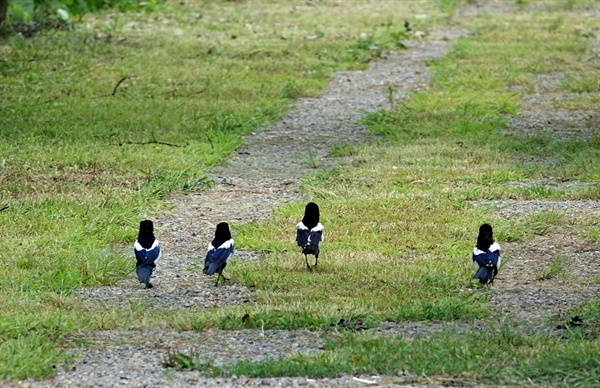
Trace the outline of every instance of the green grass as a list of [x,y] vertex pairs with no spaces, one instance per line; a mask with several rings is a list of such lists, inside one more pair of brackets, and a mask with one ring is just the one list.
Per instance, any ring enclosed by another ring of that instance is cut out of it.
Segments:
[[[291,204],[280,208],[278,216],[264,225],[238,226],[238,246],[267,253],[263,260],[233,266],[233,276],[246,285],[256,287],[259,305],[238,310],[223,327],[325,327],[341,318],[362,320],[372,327],[382,320],[471,320],[490,318],[486,292],[466,290],[473,270],[468,256],[480,223],[492,222],[498,242],[525,242],[535,235],[546,235],[571,226],[573,221],[562,212],[545,212],[510,221],[496,217],[488,206],[473,206],[470,201],[503,200],[569,200],[596,199],[600,196],[598,139],[557,139],[542,133],[506,134],[507,118],[520,110],[522,95],[513,91],[515,84],[532,93],[536,74],[575,72],[574,78],[598,70],[590,59],[592,39],[576,32],[579,27],[596,31],[591,21],[580,15],[551,7],[546,10],[517,15],[483,15],[466,23],[474,36],[459,39],[448,56],[431,64],[436,74],[430,89],[414,95],[409,103],[366,116],[362,122],[375,133],[385,137],[386,142],[333,151],[341,156],[351,155],[357,163],[307,180],[304,189],[308,197],[320,204],[326,235],[319,267],[314,274],[304,271],[302,255],[294,248],[292,227],[302,216],[303,204]],[[569,342],[543,336],[526,336],[510,329],[493,329],[467,338],[449,331],[427,340],[379,339],[350,335],[348,341],[333,342],[332,350],[317,356],[301,356],[259,363],[243,362],[229,368],[208,367],[206,374],[264,376],[334,376],[341,373],[394,374],[402,370],[492,384],[532,381],[539,384],[592,385],[598,382],[597,341],[575,336]],[[575,234],[597,241],[593,219],[583,219]],[[558,258],[541,276],[546,280],[565,272],[564,259]],[[543,185],[546,180],[582,182],[570,188]],[[590,111],[595,97],[581,95],[581,109]],[[257,318],[241,323],[244,313]],[[489,357],[504,361],[490,364]],[[511,261],[510,250],[504,258]],[[586,90],[568,90],[580,94]],[[558,83],[557,93],[564,92]]]
[[[425,30],[448,17],[439,11],[438,5],[395,2],[381,4],[376,13],[369,1],[354,2],[351,8],[333,2],[299,5],[292,1],[264,2],[199,1],[186,4],[169,0],[142,12],[119,13],[115,10],[87,14],[67,30],[41,31],[31,38],[16,34],[3,36],[0,41],[0,182],[0,246],[3,270],[0,274],[0,342],[8,349],[0,362],[0,378],[42,377],[55,373],[50,364],[64,360],[57,346],[65,335],[82,328],[103,329],[135,325],[171,324],[176,327],[207,327],[222,319],[214,310],[199,318],[200,326],[188,317],[187,311],[149,311],[142,304],[121,308],[109,305],[90,311],[73,297],[74,288],[114,284],[131,273],[130,247],[141,219],[152,218],[168,209],[162,199],[174,192],[198,191],[210,186],[206,173],[241,144],[241,136],[284,115],[294,98],[319,95],[334,70],[358,69],[379,58],[384,50],[398,49],[406,19],[416,28]],[[428,13],[428,20],[414,20],[418,13]]]
[[499,327],[466,334],[448,331],[425,338],[415,338],[405,337],[385,338],[370,334],[349,334],[329,343],[324,352],[317,355],[299,355],[289,358],[260,362],[244,361],[228,367],[216,367],[203,355],[193,352],[189,354],[179,354],[171,359],[168,366],[183,370],[201,370],[205,375],[222,376],[274,377],[295,376],[315,378],[335,376],[342,374],[377,374],[386,376],[409,375],[398,382],[430,382],[440,378],[460,384],[521,384],[525,381],[536,384],[549,384],[553,386],[592,385],[600,382],[600,363],[596,356],[600,348],[600,343],[597,339],[590,341],[579,340],[564,344],[557,342],[555,338],[541,335],[524,335],[513,331],[507,324]]
[[[305,4],[292,10],[293,3],[206,1],[187,6],[168,2],[149,14],[89,14],[73,30],[42,33],[29,40],[15,35],[0,42],[0,96],[0,180],[0,220],[0,245],[4,267],[0,275],[0,378],[45,377],[55,372],[52,366],[66,359],[59,347],[63,338],[78,330],[165,325],[179,330],[297,328],[326,329],[343,318],[374,327],[383,320],[471,321],[491,318],[485,290],[471,290],[472,265],[469,256],[480,223],[491,222],[499,242],[525,242],[532,234],[546,234],[571,222],[559,212],[509,221],[496,218],[489,206],[474,207],[470,201],[505,199],[597,199],[600,195],[599,138],[557,140],[543,134],[505,135],[507,117],[521,108],[521,96],[513,86],[532,93],[535,75],[568,71],[573,81],[597,71],[589,47],[599,28],[580,13],[554,7],[520,15],[483,15],[464,24],[474,35],[460,39],[447,57],[430,63],[436,74],[431,87],[401,106],[395,103],[390,89],[390,110],[367,115],[363,123],[386,139],[382,143],[334,149],[332,155],[351,157],[356,164],[306,179],[303,192],[320,204],[326,236],[318,270],[308,274],[293,241],[293,227],[301,217],[303,204],[286,204],[267,224],[236,226],[236,247],[265,252],[264,260],[230,263],[232,280],[256,288],[255,304],[202,310],[152,309],[138,301],[125,308],[108,305],[89,310],[72,296],[75,287],[111,285],[131,272],[127,246],[134,240],[138,221],[167,210],[162,199],[171,193],[207,188],[206,172],[241,144],[241,136],[283,115],[294,98],[318,95],[334,70],[358,69],[382,55],[381,50],[398,48],[405,19],[421,30],[443,24],[459,4],[455,1],[421,2],[383,2],[378,13],[367,0],[346,8],[329,1],[326,7]],[[482,382],[527,382],[592,385],[598,380],[597,343],[574,337],[568,342],[542,337],[528,338],[504,328],[467,338],[449,331],[426,340],[387,339],[352,334],[338,341],[322,356],[240,364],[214,374],[330,376],[345,373],[394,373],[399,369]],[[566,91],[580,95],[559,107],[593,110],[598,96],[582,89],[578,81]],[[549,188],[538,183],[549,178],[584,182],[580,188]],[[582,221],[579,233],[597,245],[599,240],[595,220]],[[499,365],[483,364],[489,355],[505,360]],[[477,341],[492,343],[493,347],[479,347]],[[592,307],[584,313],[596,318]],[[376,355],[390,353],[389,361]]]

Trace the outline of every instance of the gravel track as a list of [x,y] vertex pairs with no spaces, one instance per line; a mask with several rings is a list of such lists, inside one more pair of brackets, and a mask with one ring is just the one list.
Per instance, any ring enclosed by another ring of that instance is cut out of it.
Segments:
[[[143,290],[132,277],[115,286],[79,290],[79,297],[92,308],[142,301],[151,306],[198,309],[252,302],[253,290],[233,283],[214,289],[212,279],[202,276],[200,268],[203,253],[217,222],[228,221],[234,225],[268,219],[274,208],[284,203],[304,199],[299,191],[302,178],[336,166],[341,160],[329,157],[330,150],[338,146],[371,141],[372,137],[356,121],[366,113],[389,107],[387,88],[392,85],[397,90],[396,98],[404,98],[411,92],[423,88],[431,78],[424,61],[442,56],[448,51],[449,43],[465,32],[456,30],[433,34],[426,40],[414,44],[405,52],[391,54],[365,71],[338,73],[322,96],[298,100],[291,111],[281,121],[247,137],[244,145],[223,165],[213,169],[214,187],[204,192],[172,197],[173,212],[156,219],[157,233],[165,253],[157,270],[153,290]],[[262,386],[305,387],[366,386],[365,380],[384,386],[431,386],[452,385],[453,381],[437,381],[402,373],[398,376],[344,376],[329,379],[285,378],[249,379],[242,376],[225,379],[208,379],[195,372],[178,372],[161,367],[170,349],[192,350],[210,358],[215,366],[247,359],[256,360],[322,351],[326,334],[303,331],[261,331],[257,330],[186,332],[160,327],[142,331],[122,329],[78,333],[66,343],[69,352],[76,360],[68,369],[60,368],[55,378],[44,381],[23,380],[19,385],[41,387],[84,386],[89,387],[135,386],[200,386],[256,387]],[[500,273],[491,294],[491,302],[499,312],[517,320],[537,323],[598,295],[599,286],[582,281],[585,268],[591,262],[600,269],[600,255],[576,234],[538,236],[521,244],[503,244],[503,250],[512,258]],[[541,97],[533,96],[527,100],[530,106],[510,122],[513,133],[549,131],[560,136],[586,137],[597,128],[598,118],[586,112],[558,113],[552,119],[557,125],[549,129],[537,107]],[[531,213],[553,209],[566,212],[569,217],[587,216],[598,211],[598,201],[494,201],[474,204],[494,207],[502,218],[519,218]],[[478,327],[455,324],[407,322],[384,324],[374,331],[386,335],[402,335],[411,338],[430,335],[452,326],[467,332]],[[545,266],[557,253],[568,257],[568,279],[559,277],[542,282],[535,279],[540,274],[530,270],[529,260],[541,258]],[[464,13],[462,17],[486,11],[510,12],[509,7],[497,6],[502,2],[490,2],[496,5],[490,9],[484,7]],[[251,260],[259,257],[251,252],[236,252],[235,260]],[[307,140],[317,136],[322,140],[309,151],[305,146]],[[542,78],[539,91],[551,88]],[[560,132],[560,127],[568,128],[569,133]],[[83,341],[88,345],[83,348],[77,347]]]
[[[200,268],[206,247],[218,222],[227,221],[234,225],[267,219],[275,207],[290,201],[302,199],[299,189],[302,178],[335,167],[341,159],[328,156],[334,147],[371,141],[373,137],[356,121],[367,113],[389,107],[388,87],[395,87],[394,99],[400,100],[426,86],[430,78],[425,61],[443,56],[449,50],[449,43],[465,32],[456,30],[434,33],[425,40],[413,43],[407,51],[391,54],[365,71],[337,73],[321,97],[299,99],[288,115],[281,120],[245,138],[245,144],[224,164],[213,169],[214,187],[206,191],[169,198],[173,211],[154,220],[164,253],[153,279],[154,289],[143,290],[133,275],[113,287],[86,288],[78,291],[79,298],[91,308],[121,306],[142,301],[152,308],[184,308],[195,309],[252,302],[253,290],[232,283],[216,288],[212,287],[214,280],[203,276]],[[181,372],[163,368],[161,363],[166,359],[169,349],[194,350],[217,366],[245,359],[258,360],[321,351],[324,343],[323,334],[304,331],[233,331],[179,332],[169,328],[159,327],[142,331],[132,328],[77,333],[67,343],[68,353],[75,357],[75,361],[69,368],[60,368],[55,378],[45,381],[23,381],[24,385],[42,387],[85,386],[89,387],[130,386],[311,386],[362,386],[366,384],[352,376],[315,380],[304,378],[248,379],[243,377],[228,379],[206,379],[196,372]],[[387,324],[380,329],[381,334],[417,337],[441,331],[441,324],[409,323]],[[416,379],[409,374],[395,377],[361,376],[363,380],[377,382],[381,386],[405,386]],[[257,259],[256,253],[237,251],[234,260]],[[307,150],[306,140],[319,137],[319,142]],[[421,386],[430,380],[419,378]],[[87,344],[82,349],[76,346],[82,343]]]

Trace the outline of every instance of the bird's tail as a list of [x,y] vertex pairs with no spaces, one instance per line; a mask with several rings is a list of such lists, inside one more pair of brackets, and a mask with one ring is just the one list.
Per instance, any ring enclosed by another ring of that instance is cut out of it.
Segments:
[[203,270],[203,273],[210,276],[211,275],[215,274],[218,271],[219,267],[219,263],[216,261],[211,261],[213,262],[209,262],[205,263],[205,266]]
[[494,266],[481,266],[475,274],[473,278],[474,279],[478,279],[481,284],[488,284],[492,282],[494,278],[497,271],[496,270]]
[[140,264],[136,266],[136,272],[140,283],[146,284],[146,285],[150,283],[150,278],[152,274],[153,270],[153,266],[145,264]]
[[303,248],[302,253],[306,255],[309,254],[311,254],[317,256],[319,255],[319,246],[318,244],[314,244],[309,242]]

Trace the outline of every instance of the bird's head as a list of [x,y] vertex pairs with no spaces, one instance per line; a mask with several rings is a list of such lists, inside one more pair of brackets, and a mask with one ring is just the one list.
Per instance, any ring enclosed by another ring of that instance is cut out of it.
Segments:
[[487,224],[482,224],[479,229],[479,234],[477,239],[477,243],[476,245],[480,250],[485,251],[494,243],[493,235],[493,231],[491,225]]
[[226,222],[222,222],[216,225],[215,238],[216,240],[225,241],[231,239],[231,235],[228,223]]
[[140,224],[139,231],[140,235],[149,235],[153,234],[153,222],[150,220],[144,220],[140,222]]
[[304,217],[302,221],[307,228],[311,229],[319,223],[320,215],[319,208],[317,204],[313,202],[311,202],[306,205],[305,210]]
[[491,225],[487,224],[482,224],[479,229],[479,235],[482,236],[486,236],[490,238],[493,238],[493,230]]

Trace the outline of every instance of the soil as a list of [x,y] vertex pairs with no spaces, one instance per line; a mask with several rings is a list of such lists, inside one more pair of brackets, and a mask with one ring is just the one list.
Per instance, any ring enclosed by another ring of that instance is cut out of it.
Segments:
[[[215,289],[213,279],[202,275],[203,256],[218,222],[227,221],[234,225],[268,219],[275,207],[285,203],[304,199],[299,189],[304,177],[332,168],[345,160],[328,156],[335,146],[372,141],[373,137],[356,121],[366,113],[389,107],[387,87],[393,86],[399,99],[427,85],[431,75],[425,61],[446,55],[450,43],[465,32],[456,30],[434,33],[403,52],[390,54],[364,71],[337,73],[321,97],[299,99],[291,111],[282,120],[246,137],[245,143],[227,162],[212,171],[215,186],[206,191],[169,198],[174,210],[154,220],[164,253],[153,280],[154,288],[146,291],[137,282],[134,275],[115,286],[79,290],[79,298],[93,308],[97,306],[124,305],[141,301],[153,306],[184,308],[205,308],[253,302],[253,290],[231,282]],[[24,380],[20,385],[42,387],[82,386],[99,387],[120,385],[135,386],[276,386],[291,387],[360,386],[376,384],[380,386],[408,386],[418,380],[419,385],[441,386],[453,382],[428,380],[405,373],[395,376],[344,376],[328,379],[288,378],[251,379],[241,376],[224,379],[208,379],[195,372],[181,372],[162,367],[172,349],[199,353],[216,365],[228,364],[244,359],[255,360],[322,351],[327,336],[337,335],[333,332],[255,330],[190,332],[160,327],[141,330],[134,328],[79,333],[66,345],[76,361],[67,369],[61,368],[54,379],[43,381]],[[572,307],[597,297],[600,287],[588,279],[600,275],[600,251],[575,230],[535,237],[521,243],[502,244],[506,261],[493,286],[489,300],[499,313],[513,320],[538,325]],[[556,77],[534,79],[540,93],[527,97],[527,108],[511,121],[510,131],[517,133],[543,131],[562,137],[588,137],[598,129],[598,117],[588,112],[569,111],[549,113],[537,103],[556,87]],[[575,220],[581,217],[598,217],[600,201],[492,201],[473,204],[492,206],[500,217],[513,218],[551,209],[562,211]],[[403,322],[382,324],[376,331],[382,335],[402,335],[411,338],[430,335],[450,326],[463,330],[477,329],[477,324],[463,327],[458,323]],[[541,269],[549,267],[557,256],[566,257],[564,271],[552,278],[540,280]],[[253,252],[237,251],[234,260],[253,260],[261,257]],[[509,7],[497,6],[500,2],[490,2],[494,11],[511,12]],[[307,149],[307,140],[317,137],[319,142]],[[481,7],[472,12],[485,12],[491,10]],[[539,182],[541,186],[557,182]]]

